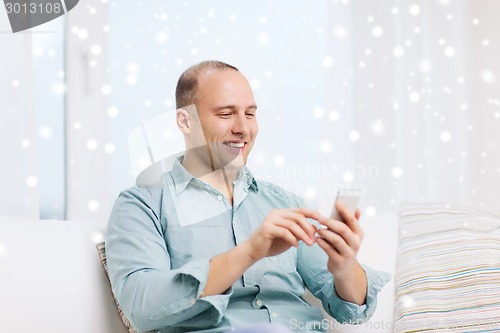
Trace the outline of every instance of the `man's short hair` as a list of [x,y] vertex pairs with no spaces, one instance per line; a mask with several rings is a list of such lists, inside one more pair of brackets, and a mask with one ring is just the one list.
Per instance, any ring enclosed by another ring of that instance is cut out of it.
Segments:
[[204,61],[188,68],[180,77],[177,83],[175,95],[176,99],[176,108],[184,107],[189,105],[196,104],[196,95],[198,87],[198,79],[200,75],[209,71],[218,71],[231,70],[240,71],[236,67],[220,61],[214,61]]

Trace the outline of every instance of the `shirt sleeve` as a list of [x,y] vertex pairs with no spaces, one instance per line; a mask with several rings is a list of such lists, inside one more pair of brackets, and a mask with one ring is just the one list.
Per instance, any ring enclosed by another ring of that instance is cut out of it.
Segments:
[[367,282],[367,295],[365,304],[359,305],[341,299],[336,292],[334,286],[334,276],[327,270],[326,265],[328,259],[326,253],[316,244],[312,246],[301,244],[298,250],[298,271],[304,281],[305,285],[310,292],[321,301],[324,309],[328,313],[340,323],[358,324],[369,320],[375,311],[377,303],[377,294],[390,279],[390,274],[385,272],[375,270],[365,265],[362,266],[366,274]]
[[108,223],[106,241],[106,253],[112,289],[125,314],[136,328],[141,331],[148,331],[170,326],[179,327],[214,327],[221,321],[233,290],[229,288],[224,294],[204,297],[200,297],[208,278],[209,260],[194,260],[179,268],[171,269],[170,258],[160,219],[161,201],[161,191],[134,187],[121,193],[115,203]]

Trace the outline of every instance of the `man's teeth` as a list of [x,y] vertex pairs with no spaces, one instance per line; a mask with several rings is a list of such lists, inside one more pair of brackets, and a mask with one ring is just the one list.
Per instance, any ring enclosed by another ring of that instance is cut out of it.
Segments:
[[230,147],[237,148],[241,148],[245,145],[244,144],[243,142],[238,143],[228,142],[224,144],[228,145]]

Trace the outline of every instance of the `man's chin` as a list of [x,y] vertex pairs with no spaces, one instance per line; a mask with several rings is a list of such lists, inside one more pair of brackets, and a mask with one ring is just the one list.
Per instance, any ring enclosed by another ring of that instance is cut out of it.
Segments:
[[230,156],[223,156],[226,158],[221,158],[219,163],[218,164],[220,167],[217,169],[232,170],[238,170],[245,166],[246,162],[246,159],[241,155],[243,154],[237,154],[239,155],[228,157]]

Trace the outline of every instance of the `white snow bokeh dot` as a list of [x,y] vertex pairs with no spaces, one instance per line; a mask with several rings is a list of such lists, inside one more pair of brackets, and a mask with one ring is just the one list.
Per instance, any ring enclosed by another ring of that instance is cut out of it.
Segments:
[[253,90],[257,90],[261,88],[261,84],[262,85],[260,80],[258,79],[254,79],[250,81],[250,86],[251,86]]
[[155,39],[158,44],[165,44],[167,42],[169,38],[168,34],[164,31],[158,31],[155,36]]
[[340,117],[340,113],[338,111],[334,110],[332,110],[329,114],[329,120],[333,122],[337,122],[338,121]]
[[343,26],[337,25],[333,27],[333,32],[336,37],[341,40],[346,39],[348,34],[347,35],[347,30]]
[[104,151],[108,154],[113,154],[115,152],[116,148],[114,144],[112,143],[106,143],[104,147]]
[[377,119],[376,121],[372,123],[371,129],[373,134],[378,135],[382,134],[384,131],[384,125],[381,119]]
[[312,199],[316,197],[317,193],[317,192],[314,188],[310,187],[308,187],[304,192],[305,197],[308,199]]
[[27,186],[33,188],[31,187],[35,187],[38,183],[38,178],[32,175],[26,178],[26,184]]
[[412,4],[409,8],[409,12],[412,16],[416,16],[420,14],[421,10],[419,6],[416,4]]
[[113,106],[112,106],[108,108],[107,113],[110,118],[114,118],[118,116],[119,112],[117,108]]
[[414,300],[411,296],[405,295],[401,297],[400,300],[402,307],[407,308],[411,308],[415,305],[415,301]]
[[285,161],[285,160],[284,156],[280,155],[276,155],[278,156],[275,156],[274,161],[275,166],[280,167],[284,165]]
[[98,146],[98,142],[94,139],[89,139],[86,144],[87,149],[91,150],[95,150]]
[[348,183],[352,182],[354,180],[354,176],[353,172],[349,171],[345,171],[342,176],[343,181],[347,182]]
[[333,58],[329,56],[325,56],[322,61],[322,65],[327,68],[333,66],[334,62]]
[[325,112],[323,108],[322,107],[318,107],[313,110],[313,114],[315,118],[323,118]]
[[455,49],[451,46],[446,46],[444,49],[444,55],[447,57],[453,57],[455,54]]
[[375,216],[376,214],[376,208],[373,206],[368,206],[365,208],[365,212],[366,216],[371,217]]
[[38,130],[38,134],[39,134],[41,138],[46,139],[47,139],[51,138],[53,133],[51,128],[46,125],[41,125]]
[[76,33],[78,37],[79,38],[83,40],[87,39],[89,35],[88,30],[87,30],[83,28],[79,29],[78,30]]
[[420,101],[421,97],[419,92],[413,91],[409,94],[409,98],[410,102],[414,103],[418,103]]
[[32,51],[33,56],[36,57],[41,57],[44,53],[44,49],[40,46],[33,46]]
[[107,84],[106,84],[101,87],[101,91],[103,95],[110,95],[112,91],[112,89],[111,85]]
[[102,48],[97,44],[95,44],[91,46],[90,51],[92,55],[97,56],[101,54],[102,52]]
[[353,130],[349,132],[348,136],[350,141],[354,142],[358,142],[360,139],[360,135],[359,131],[355,130]]
[[403,174],[403,170],[398,166],[394,167],[391,171],[392,176],[395,178],[401,178],[402,174]]
[[88,209],[91,211],[97,211],[99,208],[99,202],[96,200],[90,200],[88,203]]
[[394,47],[393,51],[393,55],[397,58],[401,58],[404,54],[404,48],[400,46],[395,46],[397,47]]
[[262,32],[264,33],[260,33],[257,37],[257,40],[258,44],[262,45],[266,45],[270,43],[271,38],[269,34],[265,32]]
[[496,77],[494,73],[490,70],[489,69],[486,69],[482,70],[480,75],[482,79],[485,83],[491,84],[495,83],[496,79]]
[[426,60],[422,60],[419,64],[419,70],[423,73],[429,73],[431,71],[432,67],[432,65],[430,61]]
[[378,38],[382,36],[383,34],[383,29],[379,26],[375,26],[372,30],[372,32],[373,36]]
[[440,137],[441,141],[445,143],[449,142],[451,139],[451,134],[447,131],[443,131],[442,133],[441,131]]
[[321,143],[320,148],[323,153],[327,153],[327,154],[332,152],[333,150],[333,145],[331,141],[327,140],[323,140]]

